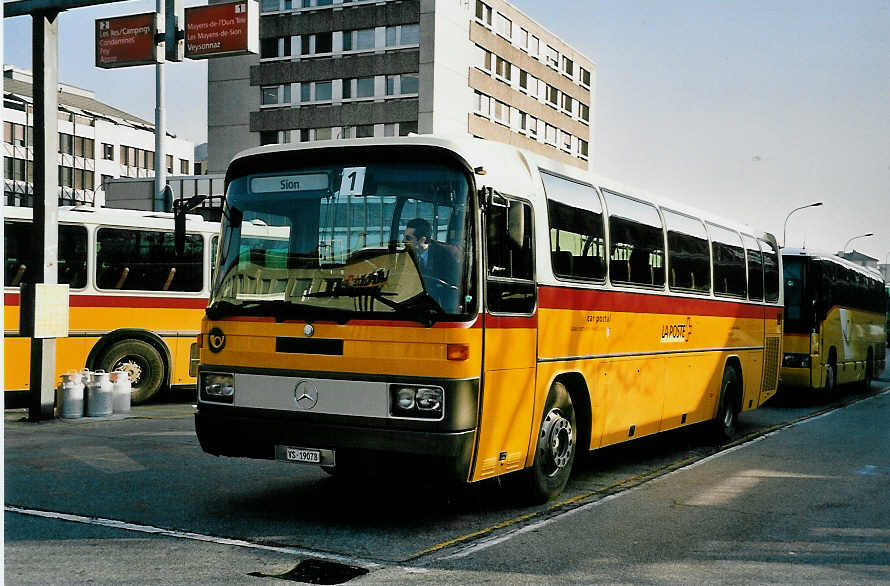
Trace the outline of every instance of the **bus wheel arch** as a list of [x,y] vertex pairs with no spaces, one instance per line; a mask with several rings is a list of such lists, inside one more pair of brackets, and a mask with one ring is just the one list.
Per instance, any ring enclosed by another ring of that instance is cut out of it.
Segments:
[[124,360],[129,363],[125,370],[137,374],[133,382],[132,403],[137,404],[145,402],[158,393],[162,387],[169,385],[171,370],[172,358],[168,345],[156,334],[147,330],[131,329],[121,329],[106,334],[94,346],[87,359],[88,368],[110,371]]
[[576,423],[575,429],[576,443],[576,450],[581,449],[580,455],[586,455],[590,449],[592,425],[592,410],[589,390],[584,376],[579,372],[564,372],[555,377],[554,382],[559,382],[565,387],[570,396],[573,405]]
[[532,466],[524,471],[527,482],[529,499],[536,503],[544,503],[558,496],[566,486],[569,478],[577,449],[577,424],[571,395],[565,385],[555,379],[551,384],[538,427],[534,458]]

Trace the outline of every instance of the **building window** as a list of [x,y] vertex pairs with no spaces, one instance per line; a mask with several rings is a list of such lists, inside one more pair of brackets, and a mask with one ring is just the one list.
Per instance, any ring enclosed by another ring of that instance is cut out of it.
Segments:
[[490,117],[491,113],[491,98],[488,96],[477,91],[475,94],[475,112],[485,117]]
[[173,156],[168,154],[167,156],[166,154],[166,164],[167,172],[169,173],[173,173],[174,171],[174,163]]
[[74,147],[73,140],[74,137],[72,135],[63,133],[59,133],[58,136],[59,144],[59,148],[58,152],[64,154],[73,154]]
[[329,32],[312,35],[301,35],[301,55],[306,56],[328,54],[332,53],[332,33]]
[[263,86],[261,89],[261,104],[264,105],[289,104],[291,100],[290,84],[286,84],[279,86]]
[[501,14],[497,12],[496,25],[496,32],[500,35],[508,39],[512,39],[512,21]]
[[540,45],[539,38],[534,35],[530,35],[529,39],[528,50],[529,54],[538,58],[540,49],[539,46]]
[[476,66],[486,72],[491,74],[492,68],[492,53],[485,49],[477,45],[476,46]]
[[343,99],[362,98],[367,98],[374,97],[375,93],[375,77],[367,77],[369,78],[347,79],[343,80]]
[[589,106],[588,106],[580,102],[578,104],[578,114],[580,119],[585,122],[589,122]]
[[536,140],[538,135],[538,119],[533,116],[529,115],[526,120],[527,128],[527,132],[528,136]]
[[327,81],[325,82],[315,82],[315,92],[314,101],[332,101],[332,81]]
[[366,138],[374,136],[374,124],[367,124],[365,125],[359,125],[355,127],[356,138]]
[[476,19],[484,25],[491,27],[492,23],[492,8],[480,0],[476,0]]
[[190,165],[188,160],[181,159],[179,160],[180,166],[180,173],[186,175],[190,174],[189,173],[189,169]]
[[559,54],[557,50],[549,45],[547,45],[545,52],[545,63],[555,69],[558,69],[559,65]]
[[419,30],[419,24],[406,24],[406,25],[386,27],[385,35],[387,47],[394,47],[416,45],[420,43]]
[[578,152],[580,157],[586,159],[588,158],[588,148],[589,150],[588,142],[582,139],[578,139]]
[[572,114],[573,110],[574,100],[568,94],[562,93],[562,108],[567,114]]
[[402,74],[400,77],[400,95],[410,95],[419,93],[419,83],[418,74],[414,73],[410,74]]
[[280,10],[280,4],[279,0],[261,0],[261,12],[264,13],[272,12],[276,12]]
[[260,50],[260,58],[276,58],[290,56],[291,54],[291,41],[290,37],[277,37],[273,38],[261,39]]
[[519,45],[521,49],[528,51],[529,39],[529,33],[525,28],[520,28],[519,39]]
[[261,146],[278,143],[278,131],[260,131],[260,144]]
[[563,56],[562,61],[562,72],[569,77],[572,78],[574,77],[574,64],[572,60],[567,57]]
[[546,85],[546,97],[548,104],[558,108],[559,102],[559,92],[554,86]]
[[410,134],[417,134],[417,121],[411,122],[403,122],[399,123],[399,136],[407,136]]
[[510,63],[500,57],[496,57],[496,75],[503,80],[510,82],[511,78],[512,71],[512,67]]
[[106,143],[103,143],[103,159],[113,161],[114,159],[114,145]]
[[545,142],[553,146],[557,146],[557,129],[553,126],[549,124],[545,124]]
[[582,67],[579,67],[580,77],[580,84],[586,87],[589,87],[591,82],[591,75],[590,71]]
[[509,126],[510,122],[509,114],[510,112],[510,107],[505,103],[501,102],[497,100],[494,100],[494,118],[496,122]]
[[343,51],[373,50],[376,45],[376,32],[374,28],[346,31],[343,32]]

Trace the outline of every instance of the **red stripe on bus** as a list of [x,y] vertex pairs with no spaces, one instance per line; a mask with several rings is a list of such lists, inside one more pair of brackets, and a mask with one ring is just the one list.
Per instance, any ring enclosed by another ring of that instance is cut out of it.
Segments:
[[[94,308],[107,307],[140,308],[165,308],[188,309],[206,309],[208,298],[143,297],[139,296],[78,295],[73,293],[69,298],[69,307],[89,307]],[[4,302],[5,306],[20,306],[20,294],[4,294]]]
[[564,309],[636,313],[675,314],[722,317],[765,318],[776,318],[782,313],[782,307],[755,305],[728,300],[696,299],[663,295],[649,295],[640,293],[569,288],[565,287],[541,286],[539,290],[539,307],[549,309]]

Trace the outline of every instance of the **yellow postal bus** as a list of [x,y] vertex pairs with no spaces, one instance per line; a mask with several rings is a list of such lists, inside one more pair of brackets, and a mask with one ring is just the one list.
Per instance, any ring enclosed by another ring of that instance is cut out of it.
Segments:
[[[127,370],[133,383],[133,403],[145,402],[166,385],[193,385],[196,377],[190,371],[190,355],[208,299],[211,250],[218,238],[219,222],[206,222],[198,215],[187,216],[184,255],[175,256],[173,214],[81,206],[59,208],[58,283],[69,284],[69,337],[56,340],[56,373],[82,369]],[[5,402],[7,407],[26,404],[29,385],[30,338],[19,336],[20,284],[28,281],[33,270],[32,248],[35,244],[31,208],[4,208],[5,287],[4,292],[4,360]]]
[[830,254],[798,249],[783,249],[786,320],[784,335],[784,350],[781,378],[783,386],[804,387],[830,393],[837,384],[861,382],[867,386],[873,377],[885,368],[886,345],[885,332],[887,297],[881,274]]
[[564,489],[576,453],[708,420],[731,435],[739,412],[759,406],[776,392],[782,317],[781,267],[774,238],[654,197],[509,146],[475,140],[456,141],[421,136],[259,147],[239,154],[228,168],[218,268],[201,334],[197,435],[204,450],[212,454],[317,464],[333,471],[373,457],[434,464],[466,482],[513,472],[524,476],[533,497],[545,501]]

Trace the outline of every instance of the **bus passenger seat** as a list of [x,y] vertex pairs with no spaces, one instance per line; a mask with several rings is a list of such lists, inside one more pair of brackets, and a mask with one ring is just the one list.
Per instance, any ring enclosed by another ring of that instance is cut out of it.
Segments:
[[175,275],[176,271],[176,267],[171,267],[168,273],[166,280],[162,286],[161,291],[168,291],[171,285]]
[[555,251],[553,255],[554,268],[556,273],[569,275],[573,274],[572,270],[573,258],[571,251]]
[[14,276],[11,282],[8,286],[13,287],[18,287],[24,275],[27,270],[27,266],[24,264],[20,264],[17,269],[17,271]]
[[130,271],[129,267],[124,267],[121,272],[120,276],[114,287],[116,289],[121,289],[123,286],[127,278]]

